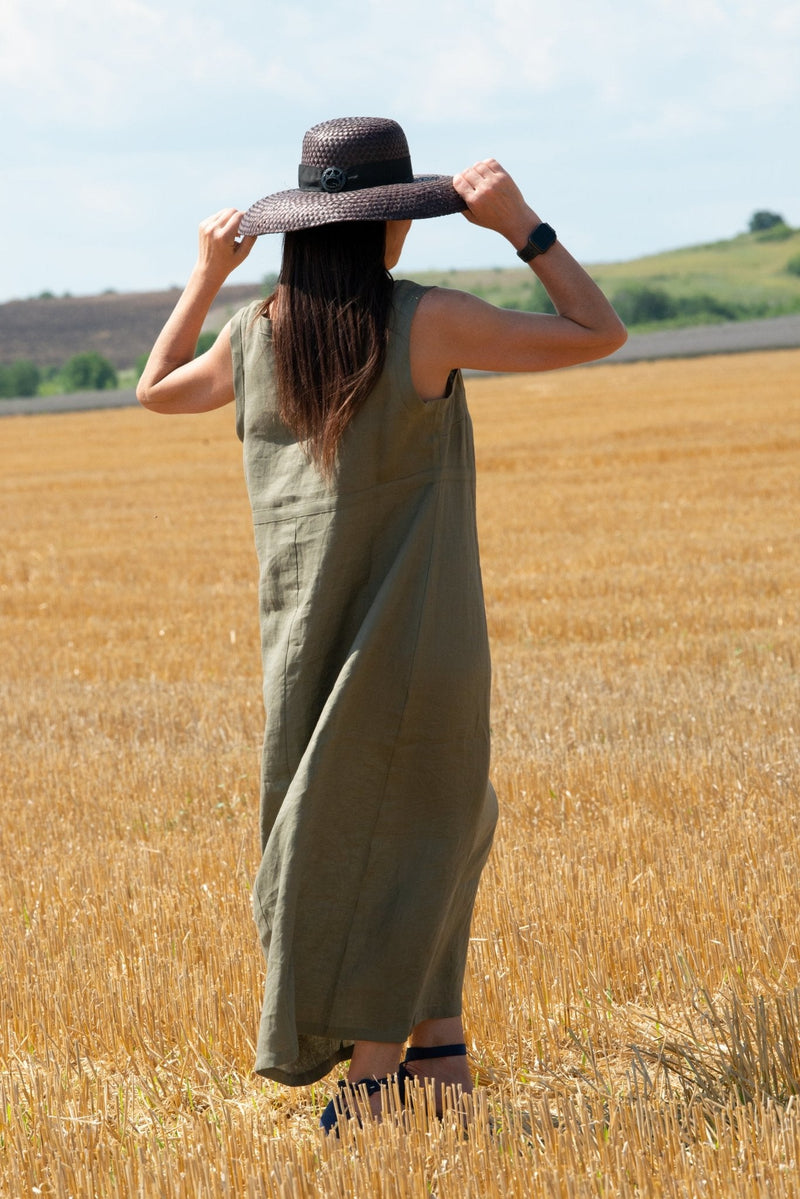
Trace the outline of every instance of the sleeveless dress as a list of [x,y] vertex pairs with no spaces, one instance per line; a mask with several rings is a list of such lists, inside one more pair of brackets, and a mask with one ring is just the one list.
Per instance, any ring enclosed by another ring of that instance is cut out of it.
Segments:
[[498,804],[488,779],[490,665],[475,519],[475,468],[471,426],[460,373],[454,371],[445,397],[425,404],[412,386],[409,353],[410,324],[424,288],[403,280],[395,283],[386,362],[380,380],[342,438],[335,478],[326,482],[278,416],[269,319],[257,316],[258,303],[240,311],[231,323],[236,409],[259,564],[259,599],[266,721],[262,765],[260,826],[263,855],[254,885],[254,913],[268,967],[255,1064],[258,1073],[289,1085],[309,1084],[349,1057],[356,1039],[403,1042],[418,1021],[459,1015],[471,917],[480,874],[493,839]]

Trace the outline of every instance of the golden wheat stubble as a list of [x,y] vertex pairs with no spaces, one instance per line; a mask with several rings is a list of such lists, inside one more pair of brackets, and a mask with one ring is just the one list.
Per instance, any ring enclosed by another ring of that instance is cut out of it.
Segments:
[[[315,1123],[327,1090],[291,1092],[254,1081],[250,1070],[261,973],[247,894],[257,860],[255,825],[261,714],[254,561],[239,455],[228,412],[162,421],[138,410],[5,419],[1,604],[3,628],[2,1024],[2,1193],[194,1194],[254,1193],[267,1176],[289,1194],[416,1194],[420,1179],[439,1194],[555,1194],[569,1175],[575,1194],[594,1193],[599,1171],[609,1194],[678,1192],[743,1195],[755,1173],[778,1194],[790,1194],[798,1121],[782,1101],[792,1060],[781,1041],[798,983],[798,547],[799,353],[791,352],[594,369],[470,383],[479,461],[480,534],[494,662],[494,778],[501,798],[502,824],[476,909],[467,993],[468,1023],[483,1105],[468,1143],[422,1120],[423,1138],[368,1128],[356,1157],[320,1150]],[[757,1090],[749,1106],[735,1106],[749,1086]]]

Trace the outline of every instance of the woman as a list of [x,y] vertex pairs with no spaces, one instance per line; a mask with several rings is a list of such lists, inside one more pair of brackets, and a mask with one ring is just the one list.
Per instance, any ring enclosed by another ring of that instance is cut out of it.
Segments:
[[[157,413],[201,412],[235,402],[260,566],[260,607],[266,712],[261,794],[262,856],[253,901],[268,968],[255,1069],[289,1085],[307,1085],[349,1057],[348,1080],[322,1116],[323,1128],[368,1106],[378,1116],[389,1086],[402,1103],[409,1078],[433,1079],[437,1098],[472,1091],[461,1019],[461,996],[472,908],[496,821],[496,801],[489,782],[489,658],[475,527],[473,447],[459,368],[528,372],[566,366],[608,355],[625,340],[625,330],[601,292],[537,216],[496,160],[485,160],[454,176],[413,176],[404,132],[393,120],[349,118],[316,125],[304,138],[298,188],[263,198],[244,214],[227,208],[201,224],[199,258],[186,289],[156,343],[137,389],[140,402]],[[554,316],[499,310],[467,294],[391,280],[412,220],[460,211],[472,222],[500,232],[543,281],[557,312]],[[192,358],[202,324],[220,287],[262,233],[285,232],[282,270],[273,296],[236,314],[206,354]]]

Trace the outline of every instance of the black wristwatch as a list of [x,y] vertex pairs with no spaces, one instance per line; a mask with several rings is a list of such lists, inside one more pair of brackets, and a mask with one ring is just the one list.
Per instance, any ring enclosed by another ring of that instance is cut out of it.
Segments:
[[524,247],[517,251],[517,256],[525,262],[529,262],[533,258],[546,252],[555,242],[557,238],[556,232],[549,224],[542,222],[530,234]]

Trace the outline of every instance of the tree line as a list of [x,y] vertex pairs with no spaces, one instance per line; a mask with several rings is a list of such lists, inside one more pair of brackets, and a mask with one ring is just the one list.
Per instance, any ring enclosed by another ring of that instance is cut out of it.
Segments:
[[[63,366],[42,369],[30,360],[18,360],[6,364],[0,363],[0,399],[27,398],[47,394],[69,394],[80,391],[115,390],[119,387],[119,375],[112,363],[96,351],[89,351],[74,355]],[[217,336],[217,332],[205,332],[200,335],[195,352],[195,356],[210,348]],[[136,379],[141,375],[148,358],[146,352],[137,359],[134,371]]]
[[70,393],[79,391],[116,389],[118,385],[117,371],[111,363],[95,350],[74,355],[60,368],[42,369],[30,360],[18,360],[8,364],[0,364],[0,398],[29,398],[44,392],[55,393]]

